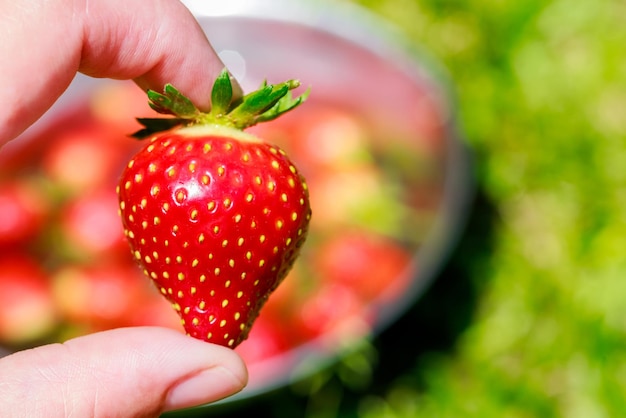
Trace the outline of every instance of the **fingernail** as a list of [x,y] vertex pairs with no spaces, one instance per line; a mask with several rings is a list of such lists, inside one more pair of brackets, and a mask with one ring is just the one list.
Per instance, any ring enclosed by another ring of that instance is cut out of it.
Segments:
[[216,401],[238,392],[244,387],[245,383],[228,369],[220,366],[215,366],[188,377],[171,388],[166,396],[165,409],[170,410],[180,409],[204,404]]

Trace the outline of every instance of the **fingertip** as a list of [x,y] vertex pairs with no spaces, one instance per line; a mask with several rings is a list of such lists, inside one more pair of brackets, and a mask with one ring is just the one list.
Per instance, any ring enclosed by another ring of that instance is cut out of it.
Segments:
[[[184,39],[185,47],[181,48],[181,37],[164,37],[158,38],[153,50],[154,66],[143,74],[133,80],[145,90],[150,89],[161,91],[166,83],[172,84],[199,108],[204,111],[208,111],[211,106],[210,100],[213,84],[217,77],[225,69],[229,70],[208,38],[201,24],[189,9],[182,3],[176,1],[175,8],[184,10],[177,10],[178,19],[168,23],[177,25],[171,29],[173,31],[182,27],[181,21],[184,15],[186,35]],[[233,99],[237,100],[243,96],[243,90],[237,79],[229,71],[233,92]]]
[[[160,92],[167,83],[172,84],[202,110],[208,110],[210,106],[210,96],[213,82],[225,66],[210,42],[197,19],[183,3],[177,0],[154,0],[148,9],[141,0],[110,0],[105,2],[97,2],[89,3],[89,13],[83,11],[85,31],[81,54],[80,71],[90,76],[120,79],[132,79],[143,90],[151,89]],[[115,15],[115,19],[107,18]]]
[[[185,348],[173,353],[176,362],[182,362],[184,366],[180,370],[194,370],[188,374],[181,373],[182,377],[175,380],[169,387],[164,398],[163,408],[164,412],[212,403],[238,393],[248,384],[248,371],[245,363],[238,353],[229,348],[201,341],[175,332],[174,338],[179,339]],[[195,367],[189,367],[188,361],[195,363]],[[176,367],[174,364],[169,367]]]
[[[162,412],[214,402],[240,391],[246,385],[248,376],[245,364],[239,355],[231,349],[198,340],[169,329],[153,327],[139,327],[111,330],[76,338],[65,343],[45,346],[16,353],[0,360],[0,403],[16,412],[16,416],[33,416],[34,412],[50,408],[71,407],[77,416],[157,416]],[[24,402],[36,392],[37,403]]]
[[164,411],[169,411],[191,407],[214,402],[222,399],[239,392],[244,388],[247,381],[247,372],[244,376],[240,371],[221,366],[216,366],[198,372],[186,377],[171,387],[166,395],[164,407]]

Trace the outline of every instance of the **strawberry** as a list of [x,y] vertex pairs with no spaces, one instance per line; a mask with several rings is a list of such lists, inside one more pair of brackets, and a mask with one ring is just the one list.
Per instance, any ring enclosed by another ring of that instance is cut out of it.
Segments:
[[96,264],[90,265],[70,264],[66,265],[54,273],[51,278],[53,300],[61,315],[72,322],[90,326],[95,329],[102,329],[125,325],[134,308],[134,304],[143,297],[146,287],[141,275],[137,274],[136,267],[131,263],[125,265],[121,264]]
[[113,190],[103,188],[81,195],[70,201],[61,208],[60,221],[61,230],[60,245],[59,250],[63,251],[66,256],[82,259],[101,259],[106,257],[127,256],[127,247],[122,229],[120,225],[116,210],[118,204],[117,197]]
[[311,213],[306,183],[294,165],[281,149],[243,131],[246,127],[273,119],[299,105],[309,93],[293,99],[290,92],[300,84],[294,80],[275,85],[262,84],[260,88],[238,100],[233,100],[231,80],[224,70],[216,80],[211,94],[212,108],[208,113],[200,112],[191,102],[171,85],[166,85],[163,94],[149,90],[150,106],[158,112],[175,116],[168,119],[137,119],[146,127],[133,135],[139,138],[149,137],[149,143],[132,158],[122,174],[118,189],[121,218],[132,252],[145,273],[178,312],[186,332],[193,337],[233,348],[245,340],[262,306],[291,268],[306,237]]
[[412,257],[411,252],[392,239],[373,232],[362,230],[346,230],[342,234],[334,236],[322,243],[316,252],[313,261],[325,283],[335,283],[342,284],[349,288],[366,303],[379,302],[392,302],[400,298],[409,285]]
[[48,197],[38,189],[36,182],[26,179],[0,180],[0,246],[12,247],[16,244],[26,242],[38,234],[43,227],[50,211],[50,203]]
[[36,260],[29,256],[18,252],[4,251],[0,256],[0,344],[8,344],[14,346],[24,346],[40,340],[52,332],[56,324],[56,312],[52,301],[48,275]]
[[112,141],[114,137],[104,130],[103,126],[93,121],[89,123],[83,123],[74,129],[63,131],[50,144],[42,158],[41,164],[44,174],[49,178],[62,190],[75,195],[106,185],[119,169],[119,162],[124,151],[121,147],[112,146]]

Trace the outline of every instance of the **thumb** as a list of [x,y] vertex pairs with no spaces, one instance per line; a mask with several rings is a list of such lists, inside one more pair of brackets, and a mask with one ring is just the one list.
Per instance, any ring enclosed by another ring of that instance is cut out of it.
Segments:
[[193,406],[218,400],[241,390],[247,382],[247,371],[241,358],[231,349],[203,342],[165,328],[139,327],[111,330],[73,339],[61,344],[53,344],[15,353],[0,360],[0,403],[4,411],[11,411],[11,417],[64,417],[68,416],[115,417],[152,417],[166,411]]

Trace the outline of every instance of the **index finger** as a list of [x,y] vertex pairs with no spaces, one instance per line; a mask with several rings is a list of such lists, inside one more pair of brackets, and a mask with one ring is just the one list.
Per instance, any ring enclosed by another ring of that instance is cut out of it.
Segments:
[[121,79],[133,79],[140,87],[161,90],[165,83],[173,84],[200,108],[207,109],[210,105],[210,90],[214,79],[224,67],[198,23],[186,7],[177,0],[155,0],[148,2],[141,0],[35,0],[28,2],[2,1],[3,14],[0,29],[0,56],[11,57],[0,66],[0,79],[7,81],[0,91],[0,102],[5,106],[0,116],[0,145],[16,136],[41,116],[64,91],[78,71],[94,77]]

